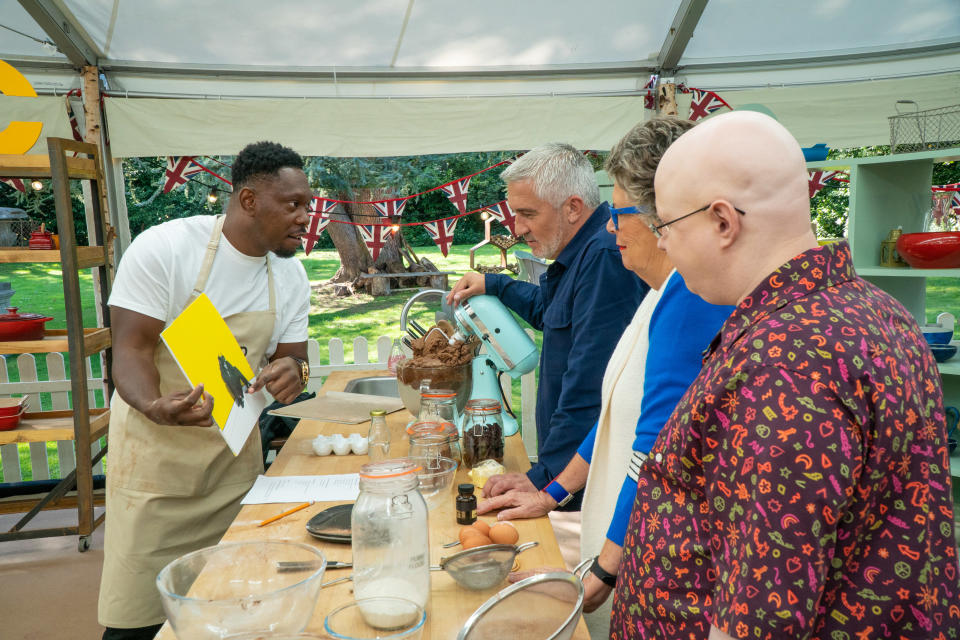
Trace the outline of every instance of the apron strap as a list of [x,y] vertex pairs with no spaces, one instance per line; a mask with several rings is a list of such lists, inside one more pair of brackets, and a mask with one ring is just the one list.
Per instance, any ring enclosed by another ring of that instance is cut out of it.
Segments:
[[225,218],[225,215],[219,215],[216,220],[210,237],[207,246],[204,258],[198,273],[197,279],[194,285],[192,298],[196,298],[204,289],[210,274],[219,243]]
[[[214,260],[219,244],[225,219],[225,215],[218,215],[208,242],[204,258],[198,273],[197,279],[194,285],[191,301],[202,293],[211,272]],[[268,306],[268,311],[276,313],[276,296],[271,261],[268,254],[265,258],[268,280],[269,301]]]

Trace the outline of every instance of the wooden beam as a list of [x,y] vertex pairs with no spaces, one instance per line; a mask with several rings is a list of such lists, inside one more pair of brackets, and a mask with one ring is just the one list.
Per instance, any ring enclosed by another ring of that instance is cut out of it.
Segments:
[[658,110],[659,114],[664,115],[677,116],[678,112],[676,100],[676,85],[672,83],[664,83],[659,86],[658,91]]

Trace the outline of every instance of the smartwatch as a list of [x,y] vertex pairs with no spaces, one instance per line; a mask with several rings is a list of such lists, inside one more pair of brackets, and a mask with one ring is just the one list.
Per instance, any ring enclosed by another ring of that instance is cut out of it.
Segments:
[[558,503],[558,507],[563,507],[572,500],[574,496],[555,480],[553,480],[541,490],[546,493]]
[[606,571],[599,565],[598,556],[595,556],[590,566],[589,571],[599,579],[606,585],[612,588],[616,586],[616,582],[617,576]]

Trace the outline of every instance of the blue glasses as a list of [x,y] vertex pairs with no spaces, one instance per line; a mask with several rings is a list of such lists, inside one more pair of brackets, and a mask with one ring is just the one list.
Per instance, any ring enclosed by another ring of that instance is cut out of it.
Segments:
[[650,214],[650,209],[646,207],[641,207],[630,206],[626,207],[620,208],[609,207],[611,217],[615,230],[619,230],[618,220],[618,216],[623,215],[639,215]]

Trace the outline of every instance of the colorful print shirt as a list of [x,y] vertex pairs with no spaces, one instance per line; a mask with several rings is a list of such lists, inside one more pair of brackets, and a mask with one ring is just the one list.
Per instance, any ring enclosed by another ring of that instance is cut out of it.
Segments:
[[805,251],[772,273],[735,310],[705,354],[704,367],[661,432],[641,472],[614,598],[610,638],[707,638],[711,624],[734,637],[755,639],[808,638],[863,640],[878,638],[957,638],[960,633],[960,596],[943,400],[937,366],[913,318],[896,300],[855,274],[846,242]]

